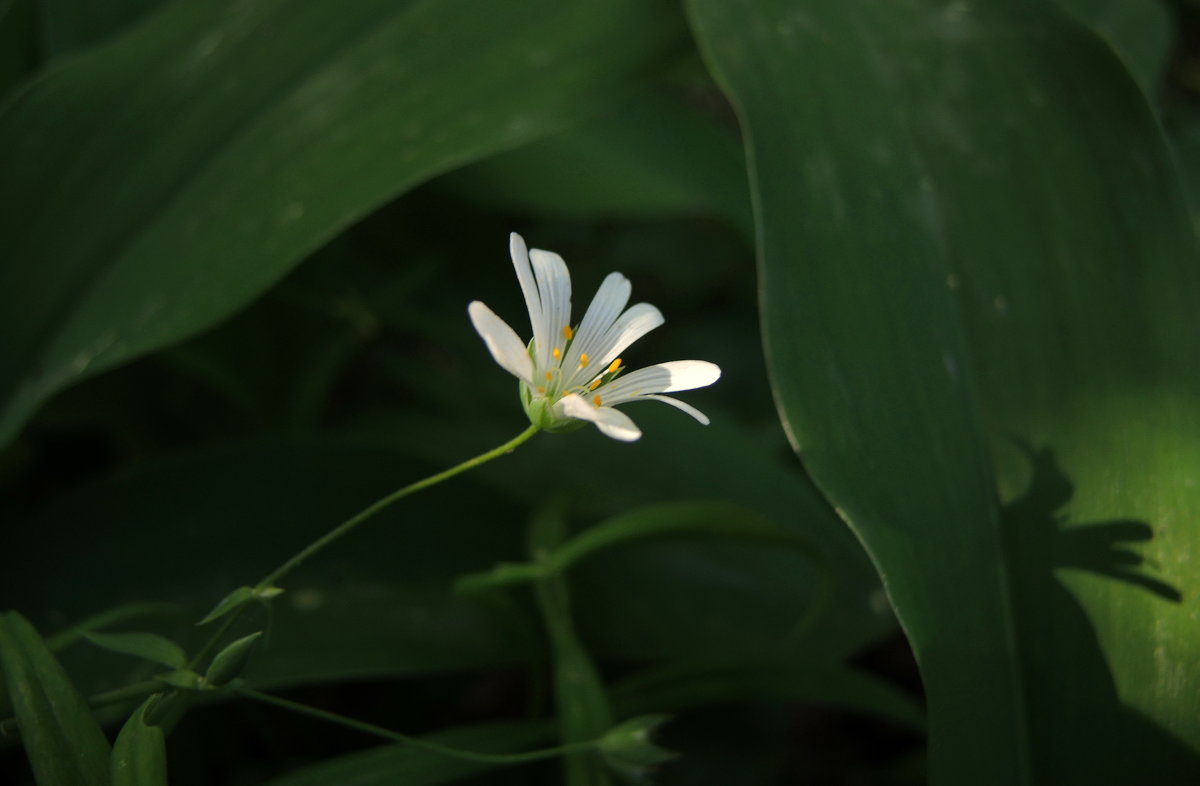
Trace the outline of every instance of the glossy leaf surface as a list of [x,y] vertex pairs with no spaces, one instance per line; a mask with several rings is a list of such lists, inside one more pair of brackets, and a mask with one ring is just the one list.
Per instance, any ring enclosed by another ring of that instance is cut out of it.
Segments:
[[0,203],[0,239],[11,262],[0,271],[0,330],[6,337],[0,363],[0,441],[7,441],[44,398],[77,380],[205,328],[249,302],[322,243],[394,195],[439,172],[563,127],[619,94],[672,50],[680,33],[677,13],[666,5],[635,3],[562,5],[535,0],[480,6],[462,2],[308,2],[273,0],[261,3],[168,4],[133,29],[46,73],[0,111]]
[[732,4],[695,0],[689,4],[697,34],[744,123],[756,204],[766,344],[779,406],[797,452],[873,557],[921,664],[929,702],[932,783],[1188,783],[1198,778],[1200,638],[1195,635],[1198,574],[1187,566],[1200,554],[1200,369],[1195,304],[1200,291],[1196,246],[1163,139],[1137,88],[1107,47],[1048,5],[1036,2],[814,2],[801,6],[776,0]]

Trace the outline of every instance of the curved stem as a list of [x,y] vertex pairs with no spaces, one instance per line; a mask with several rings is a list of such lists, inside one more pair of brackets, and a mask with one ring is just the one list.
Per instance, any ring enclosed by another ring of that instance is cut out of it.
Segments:
[[255,589],[261,591],[286,575],[308,558],[395,502],[415,492],[436,484],[509,452],[531,438],[540,428],[535,425],[531,425],[516,437],[500,446],[434,475],[406,486],[382,498],[313,542],[259,582]]
[[492,764],[509,765],[531,762],[560,756],[565,753],[575,752],[594,748],[596,744],[593,740],[551,748],[513,754],[492,754],[460,749],[395,732],[384,728],[268,694],[241,687],[234,692],[242,696],[397,742],[432,751],[449,757]]

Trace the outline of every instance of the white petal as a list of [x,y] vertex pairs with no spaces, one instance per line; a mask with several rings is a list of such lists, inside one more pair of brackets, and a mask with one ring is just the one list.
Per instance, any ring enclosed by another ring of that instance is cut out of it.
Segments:
[[702,424],[706,426],[710,424],[710,419],[703,413],[694,407],[678,399],[671,397],[651,394],[642,396],[638,400],[649,400],[660,401],[676,408],[690,415]]
[[533,364],[525,346],[511,327],[480,301],[473,301],[468,308],[470,319],[498,364],[510,373],[531,385],[533,384]]
[[611,407],[603,406],[597,407],[576,394],[567,394],[555,404],[555,409],[565,416],[588,421],[594,423],[603,434],[612,438],[623,441],[635,441],[643,434],[627,415]]
[[528,251],[524,239],[518,234],[513,231],[510,235],[510,252],[513,263],[530,317],[531,327],[535,341],[538,339],[543,319],[541,300],[530,263]]
[[[590,381],[603,367],[598,365],[605,349],[598,344],[613,325],[628,301],[631,293],[631,284],[627,278],[615,271],[605,278],[584,315],[569,352],[563,363],[563,368],[568,370],[566,388]],[[583,353],[589,354],[589,367],[581,369],[578,365]]]
[[552,359],[552,350],[557,347],[561,350],[565,344],[562,328],[570,323],[571,287],[568,269],[562,257],[555,253],[537,249],[530,249],[529,257],[537,284],[542,312],[542,333],[535,328],[535,338],[539,367],[544,369],[559,364]]
[[649,332],[664,323],[664,319],[660,311],[652,305],[645,303],[640,303],[631,307],[623,313],[606,333],[597,343],[596,355],[592,360],[600,370],[609,365],[624,349]]
[[664,363],[635,370],[598,389],[605,402],[615,404],[651,394],[689,390],[713,384],[720,376],[720,367],[707,361],[685,360]]

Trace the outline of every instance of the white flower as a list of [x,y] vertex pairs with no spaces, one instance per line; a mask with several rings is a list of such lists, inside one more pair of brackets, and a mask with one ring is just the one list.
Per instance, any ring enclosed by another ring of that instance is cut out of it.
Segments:
[[691,360],[663,363],[626,373],[620,355],[629,345],[665,321],[657,308],[644,302],[625,309],[631,293],[631,282],[616,271],[605,278],[581,322],[573,326],[571,318],[571,287],[568,269],[560,255],[537,249],[527,250],[524,240],[514,232],[510,239],[512,259],[529,313],[534,338],[527,346],[513,329],[479,300],[470,303],[468,311],[473,324],[497,363],[520,380],[520,394],[531,422],[549,431],[571,430],[586,421],[594,423],[602,433],[617,440],[632,441],[641,437],[641,431],[616,405],[639,400],[659,401],[677,407],[707,426],[709,419],[694,407],[662,393],[694,389],[715,383],[721,374],[718,366],[710,362]]

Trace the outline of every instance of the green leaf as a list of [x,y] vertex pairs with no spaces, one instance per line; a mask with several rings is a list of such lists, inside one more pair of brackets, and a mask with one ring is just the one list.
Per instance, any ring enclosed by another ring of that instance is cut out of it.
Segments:
[[113,747],[111,761],[112,786],[167,786],[167,762],[164,733],[159,726],[150,725],[145,722],[144,713],[155,699],[151,698],[136,709],[120,731]]
[[13,611],[0,615],[0,660],[26,752],[39,786],[105,786],[108,782],[109,745],[86,703],[49,650],[40,635],[25,618]]
[[567,5],[541,0],[499,3],[429,2],[275,0],[249,5],[227,2],[166,5],[133,30],[46,73],[0,112],[1,240],[12,263],[0,270],[0,331],[6,338],[0,361],[0,443],[8,440],[43,399],[71,383],[197,332],[247,304],[320,245],[380,204],[438,173],[562,128],[624,93],[675,46],[681,26],[671,6],[636,2]]
[[176,643],[159,635],[147,633],[92,633],[82,634],[88,641],[104,649],[145,659],[176,669],[183,668],[187,662],[187,656],[183,649]]
[[[496,769],[496,766],[453,758],[424,749],[400,745],[387,745],[335,758],[304,767],[269,781],[261,786],[326,786],[330,784],[354,784],[358,786],[389,786],[400,783],[410,786],[433,786]],[[517,753],[548,742],[552,737],[552,728],[544,722],[516,722],[505,724],[490,724],[457,728],[423,736],[422,739],[460,748],[489,753]]]
[[144,617],[157,617],[178,615],[182,610],[178,605],[159,602],[136,602],[120,605],[93,615],[55,634],[47,639],[47,645],[53,651],[57,652],[70,646],[93,630]]
[[1189,783],[1200,778],[1199,639],[1187,600],[1200,593],[1200,575],[1186,566],[1200,555],[1200,489],[1194,482],[1200,438],[1200,325],[1194,317],[1200,265],[1172,165],[1148,106],[1108,49],[1043,3],[819,1],[798,8],[781,0],[737,4],[692,0],[689,7],[698,37],[744,123],[756,202],[766,343],[779,405],[794,448],[874,559],[920,664],[929,702],[931,783]]
[[749,237],[753,232],[746,178],[737,137],[673,96],[644,92],[611,112],[552,137],[491,157],[443,176],[436,181],[437,187],[501,211],[521,210],[535,214],[594,220],[598,216],[656,217],[699,214],[726,217]]
[[1125,63],[1146,96],[1155,100],[1161,88],[1162,77],[1169,63],[1175,43],[1173,12],[1163,0],[1058,0],[1059,4],[1072,13],[1109,43]]

